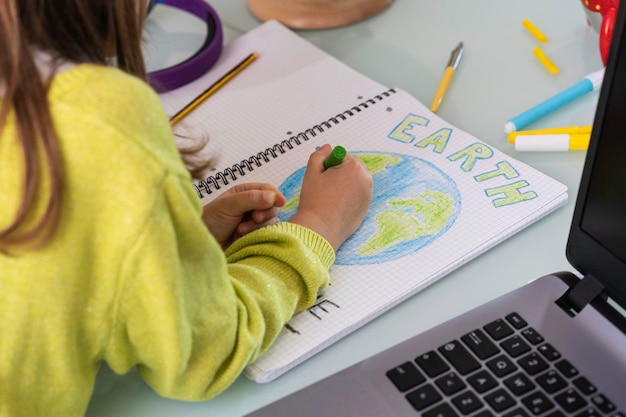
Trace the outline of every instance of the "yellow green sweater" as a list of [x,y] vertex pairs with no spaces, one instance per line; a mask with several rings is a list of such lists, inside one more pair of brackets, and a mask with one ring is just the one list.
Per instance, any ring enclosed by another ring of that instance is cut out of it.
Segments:
[[[100,362],[105,360],[115,372],[124,373],[136,366],[147,383],[163,396],[188,400],[201,400],[216,395],[237,378],[244,367],[266,350],[293,314],[312,305],[319,289],[328,283],[328,270],[335,257],[331,247],[323,238],[309,230],[290,223],[282,223],[256,231],[236,241],[225,254],[201,222],[201,204],[175,146],[167,118],[156,95],[144,83],[115,69],[81,64],[55,76],[48,99],[61,141],[65,181],[62,222],[52,241],[44,249],[15,256],[0,255],[0,417],[82,416],[86,409]],[[5,228],[16,209],[22,163],[16,145],[13,126],[9,123],[0,136],[0,228]]]

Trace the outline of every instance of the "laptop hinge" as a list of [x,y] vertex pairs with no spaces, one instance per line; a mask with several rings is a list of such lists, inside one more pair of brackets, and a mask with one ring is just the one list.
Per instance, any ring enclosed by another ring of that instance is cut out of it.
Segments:
[[577,315],[583,308],[589,304],[604,291],[604,286],[590,274],[587,274],[578,282],[561,296],[556,302],[566,313],[573,317]]

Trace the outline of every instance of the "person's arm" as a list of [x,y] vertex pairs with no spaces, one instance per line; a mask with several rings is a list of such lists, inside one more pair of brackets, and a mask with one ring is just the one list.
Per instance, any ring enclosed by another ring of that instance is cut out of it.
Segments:
[[188,179],[168,176],[152,204],[153,210],[127,255],[124,264],[119,266],[122,275],[104,358],[115,371],[122,373],[136,365],[147,383],[163,396],[191,400],[206,399],[220,392],[236,379],[247,365],[267,349],[293,315],[314,303],[317,293],[329,280],[328,270],[334,259],[334,252],[326,240],[316,233],[299,225],[285,222],[257,230],[238,239],[228,249],[225,256],[219,244],[207,231],[201,219],[201,208],[193,187],[184,182]]
[[[301,215],[292,220],[261,228],[236,239],[225,252],[203,223],[203,210],[190,178],[175,155],[173,140],[166,133],[167,119],[158,108],[158,98],[152,94],[145,94],[153,103],[127,106],[143,112],[122,112],[123,105],[112,107],[115,112],[107,119],[119,123],[125,114],[131,116],[119,130],[137,141],[148,156],[138,195],[129,192],[124,206],[126,223],[106,225],[121,231],[110,235],[129,236],[123,241],[115,242],[109,247],[122,253],[124,261],[112,264],[109,285],[114,285],[116,296],[107,311],[101,329],[103,349],[101,356],[115,372],[123,373],[136,366],[147,383],[164,396],[188,400],[207,399],[219,393],[237,378],[246,366],[268,348],[294,314],[313,304],[320,289],[327,285],[335,248],[361,223],[371,196],[371,179],[360,160],[354,159],[324,172],[321,166],[327,146],[308,162],[317,161],[307,172],[302,192]],[[102,254],[103,258],[111,258],[111,254]]]
[[[330,155],[331,149],[330,145],[326,144],[313,153],[309,158],[300,196],[298,211],[289,221],[306,227],[320,234],[329,241],[335,250],[359,227],[365,215],[372,197],[372,177],[360,159],[348,153],[341,164],[325,169],[323,165],[325,159]],[[225,249],[240,236],[277,221],[276,217],[285,203],[285,199],[278,189],[268,184],[256,183],[242,183],[233,187],[203,208],[203,219],[209,230]]]

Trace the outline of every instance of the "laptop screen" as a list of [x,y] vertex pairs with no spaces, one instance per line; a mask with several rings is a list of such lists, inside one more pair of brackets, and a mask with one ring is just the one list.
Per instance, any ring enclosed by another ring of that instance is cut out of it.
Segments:
[[595,116],[591,140],[584,168],[568,242],[567,255],[570,262],[581,274],[591,274],[606,287],[607,294],[622,305],[626,307],[626,38],[625,24],[626,14],[626,7],[621,7],[616,20],[609,58]]

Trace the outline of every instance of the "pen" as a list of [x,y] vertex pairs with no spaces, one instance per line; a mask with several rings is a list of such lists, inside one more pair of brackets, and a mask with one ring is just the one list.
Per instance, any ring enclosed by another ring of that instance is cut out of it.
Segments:
[[172,126],[186,116],[205,100],[237,75],[258,57],[258,53],[252,53],[243,60],[218,80],[200,94],[173,116],[169,119]]
[[571,134],[567,133],[551,134],[527,135],[523,135],[516,138],[515,143],[515,150],[520,152],[529,151],[549,152],[554,151],[568,151],[587,150],[590,139],[590,133]]
[[464,48],[463,42],[460,42],[457,47],[453,50],[439,85],[436,91],[430,108],[432,112],[436,113],[439,107],[453,77],[459,64],[463,54]]
[[563,127],[546,129],[532,130],[528,130],[512,132],[508,133],[508,143],[515,143],[517,138],[521,136],[530,135],[543,135],[566,134],[591,134],[592,126],[569,126]]
[[579,82],[554,96],[531,108],[506,122],[503,130],[507,133],[522,129],[533,122],[586,94],[595,91],[601,87],[604,74],[604,68],[586,76]]
[[327,169],[337,165],[341,164],[347,153],[346,149],[341,146],[335,146],[332,150],[330,155],[326,159],[323,164],[324,168]]

